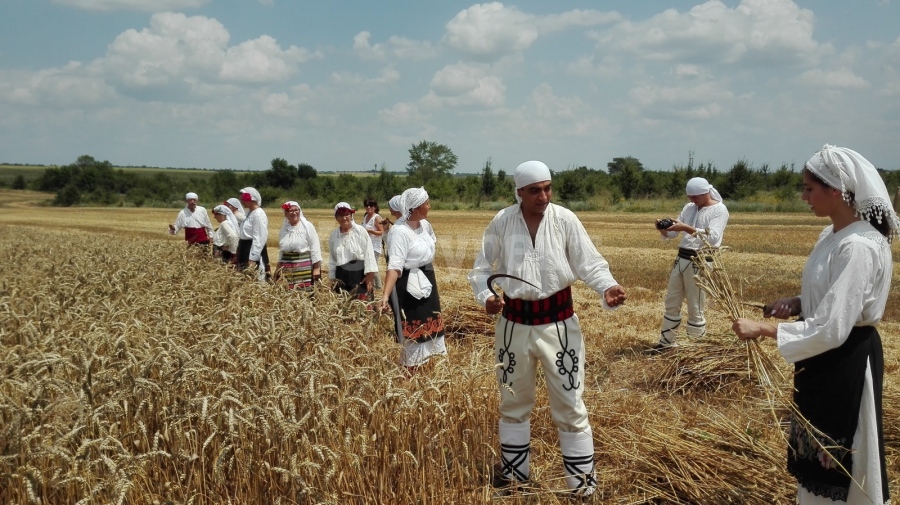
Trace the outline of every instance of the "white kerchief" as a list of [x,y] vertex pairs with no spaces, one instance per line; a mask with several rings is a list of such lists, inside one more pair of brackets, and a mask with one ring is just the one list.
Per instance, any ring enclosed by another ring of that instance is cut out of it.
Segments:
[[686,186],[686,194],[689,196],[697,196],[710,193],[712,198],[717,201],[722,201],[721,195],[719,193],[705,178],[696,177],[689,180]]
[[402,193],[400,203],[401,211],[404,215],[400,219],[407,220],[414,209],[419,207],[429,200],[429,196],[424,187],[419,188],[409,188]]
[[214,213],[221,214],[225,216],[227,221],[231,224],[237,234],[239,230],[239,225],[237,220],[230,208],[225,205],[217,205],[213,210]]
[[[298,209],[300,222],[299,220],[298,224],[305,224],[306,219],[301,207],[298,202],[294,201],[287,201],[282,205],[282,209],[286,210],[295,205]],[[292,227],[286,216],[283,223],[283,227],[289,228]]]
[[389,200],[389,205],[390,209],[396,212],[402,212],[401,201],[401,195],[396,195]]
[[253,201],[254,201],[260,206],[262,206],[262,201],[260,193],[256,189],[252,187],[247,187],[240,190],[240,193],[246,193],[250,195]]
[[194,199],[194,200],[198,200],[199,198],[197,194],[192,192],[188,192],[185,196],[185,200]]
[[889,194],[883,180],[874,165],[861,155],[851,149],[825,144],[823,148],[809,159],[804,167],[831,187],[842,192],[844,200],[854,208],[858,217],[868,220],[874,217],[879,224],[886,219],[890,229],[890,237],[897,236],[900,231],[900,222],[892,206]]
[[236,209],[241,209],[242,207],[240,201],[236,198],[233,197],[228,199],[225,201]]
[[[514,176],[515,185],[517,190],[534,183],[551,180],[551,173],[547,165],[539,161],[528,161],[521,164],[515,169]],[[519,204],[522,200],[516,191],[516,199]]]

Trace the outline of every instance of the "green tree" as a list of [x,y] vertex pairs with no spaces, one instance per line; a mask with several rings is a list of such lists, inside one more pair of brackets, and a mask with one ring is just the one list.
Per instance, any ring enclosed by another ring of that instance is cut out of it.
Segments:
[[298,176],[298,171],[285,160],[281,158],[276,158],[271,161],[271,169],[266,172],[266,177],[268,182],[271,186],[283,189],[290,189],[293,185],[295,180]]
[[492,161],[489,157],[483,168],[481,176],[481,195],[488,197],[493,197],[496,187],[496,181],[493,174],[492,167]]
[[315,178],[317,176],[317,172],[315,168],[310,165],[306,163],[301,163],[297,165],[297,169],[298,177],[303,180],[307,180]]
[[740,199],[754,194],[757,189],[757,178],[751,166],[744,160],[739,160],[734,164],[729,172],[725,176],[724,182],[721,191],[722,195],[730,199]]
[[629,156],[627,157],[617,157],[607,164],[608,171],[614,182],[618,186],[624,198],[629,199],[638,191],[638,188],[642,181],[642,173],[644,169],[642,163],[636,158]]
[[22,174],[18,174],[12,182],[11,188],[15,190],[22,190],[26,189],[27,185],[24,177]]
[[417,176],[423,185],[433,180],[451,175],[457,166],[458,158],[448,146],[423,140],[409,149],[410,161],[406,167],[408,174]]

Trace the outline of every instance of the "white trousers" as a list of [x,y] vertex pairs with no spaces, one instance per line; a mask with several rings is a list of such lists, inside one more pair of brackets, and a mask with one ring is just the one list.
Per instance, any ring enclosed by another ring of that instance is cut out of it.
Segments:
[[659,343],[668,345],[674,343],[676,339],[676,331],[682,320],[681,311],[682,303],[686,301],[688,312],[688,318],[686,329],[688,335],[697,337],[705,335],[706,323],[704,315],[706,293],[698,286],[694,277],[698,271],[691,260],[677,257],[674,263],[669,277],[667,294],[665,300],[665,314],[663,318]]
[[536,378],[538,363],[543,369],[548,392],[551,416],[558,428],[566,484],[575,495],[586,496],[594,493],[597,484],[594,461],[594,445],[586,408],[582,398],[584,387],[584,357],[583,337],[577,314],[568,319],[554,323],[534,326],[513,323],[500,315],[495,330],[495,352],[499,365],[497,373],[501,396],[499,430],[502,471],[507,480],[526,481],[530,474],[530,416],[536,399]]
[[535,401],[537,365],[542,365],[547,386],[551,415],[559,430],[569,432],[582,432],[589,428],[587,411],[582,398],[584,387],[584,357],[583,337],[577,315],[555,323],[533,326],[513,323],[500,315],[495,327],[495,356],[499,365],[497,371],[501,399],[499,409],[502,420],[508,423],[523,423],[529,421]]

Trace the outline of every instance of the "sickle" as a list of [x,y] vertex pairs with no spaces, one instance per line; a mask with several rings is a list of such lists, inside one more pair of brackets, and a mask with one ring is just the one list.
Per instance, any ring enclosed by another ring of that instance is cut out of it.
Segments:
[[534,287],[540,290],[540,288],[532,283],[518,277],[512,275],[506,274],[495,274],[488,277],[487,281],[487,285],[489,290],[494,297],[500,298],[494,290],[493,281],[498,278],[508,278],[519,281]]

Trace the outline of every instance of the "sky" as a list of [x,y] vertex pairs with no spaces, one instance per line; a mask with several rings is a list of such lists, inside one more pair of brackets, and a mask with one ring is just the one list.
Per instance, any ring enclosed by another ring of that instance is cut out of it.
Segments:
[[446,145],[458,156],[457,172],[479,173],[489,159],[493,169],[511,173],[522,161],[541,160],[556,172],[581,166],[603,170],[615,157],[634,156],[650,171],[710,162],[723,172],[739,161],[775,169],[784,164],[797,169],[825,143],[853,148],[882,169],[900,169],[900,0],[736,0],[682,1],[526,0],[485,3],[409,0],[374,1],[230,0],[0,0],[0,163],[66,165],[86,154],[114,165],[247,170],[267,170],[274,158],[309,164],[320,171],[405,170],[411,146],[424,140]]

